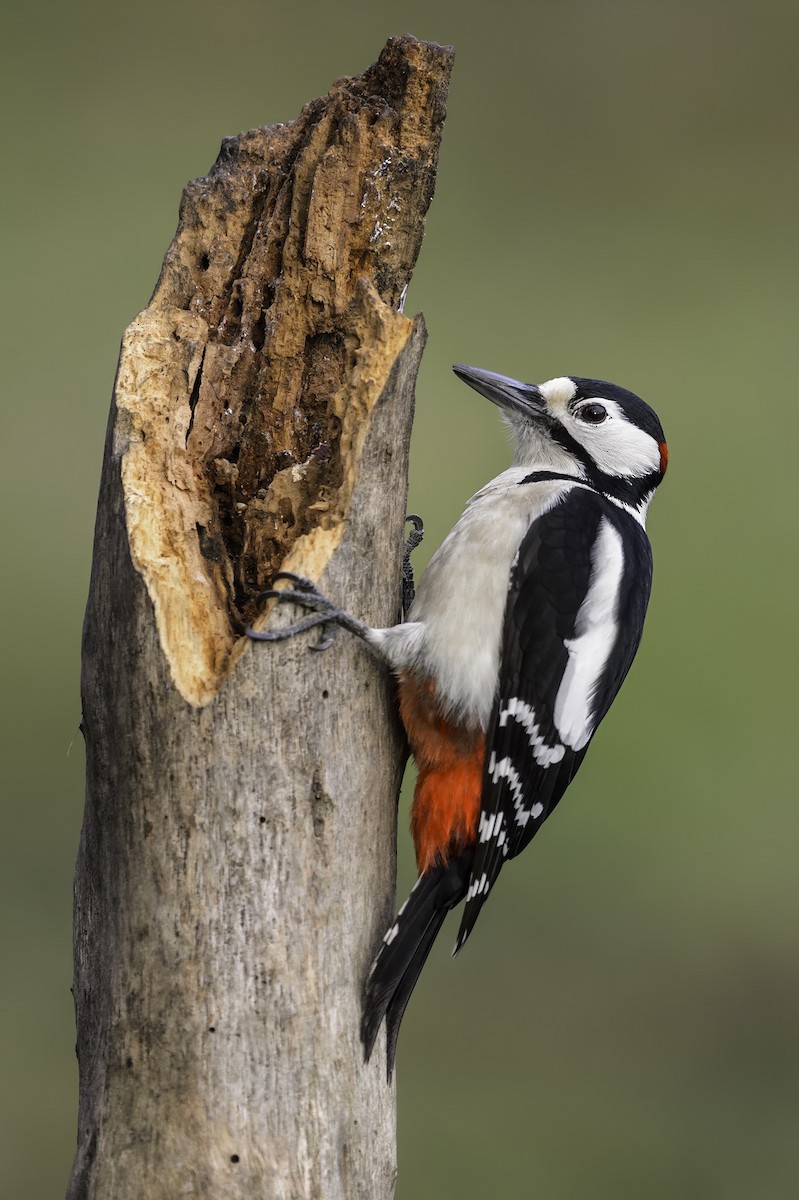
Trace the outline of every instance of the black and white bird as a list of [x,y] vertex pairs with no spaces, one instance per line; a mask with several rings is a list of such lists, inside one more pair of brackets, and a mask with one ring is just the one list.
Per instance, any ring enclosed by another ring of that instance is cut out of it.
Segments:
[[388,1073],[392,1073],[400,1023],[412,991],[448,910],[465,900],[454,952],[463,947],[506,861],[524,850],[562,797],[629,670],[640,641],[652,580],[652,555],[644,524],[648,506],[665,473],[669,452],[655,411],[632,392],[604,381],[566,376],[535,386],[469,366],[455,366],[456,375],[500,407],[513,435],[514,464],[471,498],[463,514],[424,572],[406,622],[386,629],[368,628],[330,603],[305,581],[289,576],[294,586],[274,594],[313,609],[316,614],[292,628],[256,635],[268,641],[316,623],[339,623],[364,639],[398,676],[400,710],[419,773],[410,817],[420,877],[385,936],[365,985],[362,1035],[367,1059],[386,1020]]

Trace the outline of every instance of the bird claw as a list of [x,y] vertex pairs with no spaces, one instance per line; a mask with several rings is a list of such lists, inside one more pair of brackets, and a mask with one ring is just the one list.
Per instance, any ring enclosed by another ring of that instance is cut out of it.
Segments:
[[320,599],[324,600],[326,599],[319,591],[315,583],[307,578],[292,572],[284,571],[278,571],[272,578],[272,583],[282,580],[287,580],[291,582],[295,588],[314,595]]
[[420,544],[424,536],[424,524],[422,518],[417,514],[406,514],[405,523],[412,522],[413,528],[407,539],[405,552],[407,556]]
[[310,650],[316,652],[324,652],[332,646],[339,633],[339,627],[334,624],[322,624],[321,631],[322,635],[318,643],[309,647]]
[[406,523],[411,522],[413,527],[406,541],[403,557],[402,580],[402,607],[403,617],[406,617],[414,599],[415,589],[413,568],[410,559],[412,552],[423,541],[424,529],[422,518],[416,514],[407,514]]
[[335,621],[345,615],[332,602],[323,595],[311,580],[291,572],[279,571],[271,578],[273,584],[281,580],[289,581],[293,586],[286,588],[271,587],[257,596],[256,603],[259,607],[268,600],[273,599],[280,603],[292,602],[311,611],[310,615],[303,618],[291,625],[268,631],[258,631],[247,625],[244,632],[252,640],[273,642],[285,640],[317,627],[321,627],[321,640],[309,649],[320,652],[330,649],[339,631]]

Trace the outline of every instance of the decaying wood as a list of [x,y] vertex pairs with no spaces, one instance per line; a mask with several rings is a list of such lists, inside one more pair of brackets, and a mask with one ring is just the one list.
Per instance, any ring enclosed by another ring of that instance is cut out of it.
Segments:
[[340,81],[292,122],[227,140],[210,175],[185,189],[178,228],[149,307],[132,323],[123,340],[105,453],[84,644],[83,700],[87,755],[87,799],[76,875],[75,992],[81,1084],[78,1147],[69,1200],[206,1197],[384,1197],[393,1192],[395,1100],[379,1054],[364,1068],[358,1035],[360,987],[394,894],[394,810],[405,754],[390,681],[359,643],[343,636],[328,654],[308,654],[309,639],[253,647],[240,633],[256,613],[255,598],[280,566],[306,574],[371,624],[397,619],[413,385],[426,334],[400,313],[434,184],[452,51],[405,38],[393,39],[365,75]]

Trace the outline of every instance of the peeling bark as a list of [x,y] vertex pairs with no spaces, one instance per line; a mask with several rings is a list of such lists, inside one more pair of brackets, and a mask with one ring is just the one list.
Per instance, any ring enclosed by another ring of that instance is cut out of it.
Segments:
[[69,1198],[381,1197],[392,1194],[394,1171],[394,1097],[379,1056],[365,1069],[358,1037],[360,987],[394,897],[394,812],[405,752],[390,681],[361,645],[343,637],[328,655],[308,655],[308,640],[254,648],[240,633],[256,613],[255,599],[278,567],[308,575],[369,622],[386,625],[397,618],[413,387],[425,336],[423,323],[400,313],[433,190],[452,53],[449,49],[398,37],[363,76],[342,80],[292,122],[227,140],[210,175],[186,187],[178,227],[149,307],[131,324],[123,340],[105,455],[84,639],[83,700],[87,753],[87,795],[75,886],[75,994],[81,1086],[78,1145]]

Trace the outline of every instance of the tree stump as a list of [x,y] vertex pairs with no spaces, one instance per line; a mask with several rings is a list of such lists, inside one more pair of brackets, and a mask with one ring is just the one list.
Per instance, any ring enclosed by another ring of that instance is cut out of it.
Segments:
[[405,37],[390,39],[375,66],[307,105],[296,121],[228,139],[209,175],[185,188],[178,227],[149,306],[124,335],[105,449],[84,640],[82,689],[88,789],[75,882],[75,992],[80,1080],[78,1148],[68,1200],[173,1200],[178,1196],[373,1199],[392,1195],[395,1173],[395,1096],[380,1052],[366,1068],[359,1039],[361,983],[394,906],[396,801],[406,754],[391,681],[358,640],[344,637],[326,654],[307,653],[315,634],[275,645],[254,645],[241,635],[273,573],[282,567],[312,577],[338,601],[375,626],[398,620],[413,388],[426,331],[401,311],[433,192],[452,50]]

